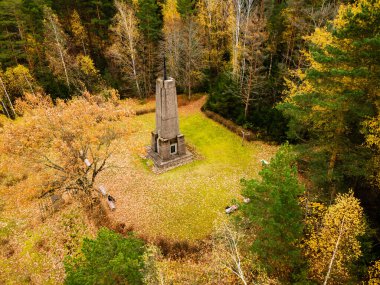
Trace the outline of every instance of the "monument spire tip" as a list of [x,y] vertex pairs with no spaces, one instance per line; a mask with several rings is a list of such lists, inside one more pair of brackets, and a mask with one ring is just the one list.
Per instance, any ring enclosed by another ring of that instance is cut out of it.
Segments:
[[164,59],[163,57],[164,61],[164,71],[163,69],[164,73],[164,80],[167,80],[167,76],[166,63],[166,58],[164,53]]

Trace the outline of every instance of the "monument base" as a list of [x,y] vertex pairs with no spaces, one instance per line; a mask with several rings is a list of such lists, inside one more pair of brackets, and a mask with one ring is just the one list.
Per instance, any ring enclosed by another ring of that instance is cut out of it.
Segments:
[[147,157],[153,160],[154,165],[153,170],[153,172],[158,173],[162,173],[177,167],[188,163],[192,161],[194,157],[192,153],[186,149],[186,153],[184,154],[178,155],[180,154],[171,155],[171,158],[168,160],[164,160],[160,157],[158,153],[152,150],[152,149],[149,145],[147,148]]

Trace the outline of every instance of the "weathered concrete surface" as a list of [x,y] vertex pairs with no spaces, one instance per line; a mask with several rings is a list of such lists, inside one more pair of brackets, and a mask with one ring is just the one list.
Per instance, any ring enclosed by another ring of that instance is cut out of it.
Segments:
[[159,156],[157,152],[152,151],[150,147],[147,147],[147,149],[148,157],[152,159],[154,163],[153,172],[157,173],[157,174],[165,172],[169,170],[188,163],[192,161],[193,161],[194,157],[192,153],[186,149],[186,153],[182,155],[172,155],[170,160],[165,161]]
[[181,165],[187,162],[191,161],[192,154],[186,150],[186,147],[184,135],[180,133],[179,129],[178,110],[177,95],[176,91],[175,80],[172,78],[165,80],[158,78],[156,82],[156,129],[152,132],[150,148],[148,150],[148,156],[153,159],[156,168],[166,169]]
[[161,137],[166,139],[170,139],[176,137],[179,133],[178,110],[177,95],[176,91],[175,80],[171,78],[165,81],[159,77],[156,82],[156,133]]

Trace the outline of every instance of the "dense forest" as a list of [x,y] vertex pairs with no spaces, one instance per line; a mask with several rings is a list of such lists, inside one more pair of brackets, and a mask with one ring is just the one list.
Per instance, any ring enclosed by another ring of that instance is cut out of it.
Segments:
[[[219,115],[250,133],[252,141],[262,141],[270,145],[282,145],[269,163],[264,164],[259,178],[252,174],[240,182],[241,194],[252,202],[239,205],[239,213],[229,219],[229,224],[207,236],[221,254],[216,271],[222,268],[231,269],[231,276],[211,272],[208,281],[199,280],[195,283],[186,279],[171,283],[161,276],[159,264],[165,258],[132,233],[125,234],[125,238],[102,227],[95,240],[87,239],[77,244],[75,254],[69,253],[65,261],[66,276],[65,284],[361,284],[380,284],[380,0],[81,0],[0,0],[0,173],[0,185],[9,191],[15,185],[7,182],[12,173],[20,173],[21,165],[13,168],[8,164],[20,158],[34,157],[22,167],[41,173],[49,190],[35,199],[60,189],[78,188],[88,196],[112,152],[108,149],[111,143],[128,135],[112,126],[123,121],[122,116],[133,116],[126,102],[133,99],[144,105],[154,98],[157,77],[162,76],[165,61],[168,75],[176,80],[177,91],[187,103],[199,100],[199,92],[208,94],[201,111]],[[85,159],[87,150],[99,164],[84,170],[75,164]],[[108,262],[108,256],[98,252],[108,246],[112,262],[97,273],[90,270]],[[50,170],[43,172],[38,155],[44,153],[44,163]],[[244,235],[240,251],[240,257],[236,240]],[[53,155],[60,165],[46,157],[54,152],[60,155]],[[95,147],[82,147],[85,140]],[[64,175],[51,175],[55,171],[62,171]],[[124,251],[130,258],[116,251]]]

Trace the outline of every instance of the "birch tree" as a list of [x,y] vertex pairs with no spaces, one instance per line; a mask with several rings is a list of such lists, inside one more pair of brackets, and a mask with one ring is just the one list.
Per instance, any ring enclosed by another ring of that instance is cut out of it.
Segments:
[[[96,75],[97,72],[87,72],[95,69],[92,59],[88,55],[75,57],[73,54],[69,53],[69,48],[71,40],[63,30],[58,18],[49,7],[44,7],[44,32],[45,54],[51,70],[54,75],[65,82],[68,89],[78,94],[80,94],[88,89],[93,90],[92,85],[98,83],[90,75]],[[79,26],[80,22],[75,24]],[[86,65],[86,69],[82,68]],[[81,37],[86,36],[82,34]]]
[[16,97],[20,97],[26,92],[33,94],[35,94],[35,89],[38,88],[34,78],[30,73],[29,69],[22,65],[18,65],[16,66],[7,68],[4,74],[4,79],[8,88],[8,92],[10,93],[14,101]]
[[13,67],[8,67],[4,73],[0,73],[0,90],[3,95],[1,101],[1,105],[5,115],[8,117],[16,117],[15,109],[13,104],[17,98],[20,98],[27,92],[34,95],[36,90],[41,91],[41,88],[37,84],[34,78],[30,73],[28,68],[22,65],[18,65]]
[[203,65],[202,63],[204,50],[200,38],[200,32],[198,23],[196,22],[195,13],[195,4],[189,0],[182,0],[177,2],[177,9],[181,16],[181,21],[182,23],[181,28],[180,51],[180,72],[179,81],[187,94],[189,99],[191,98],[193,88],[199,85],[199,81],[204,77],[202,71]]
[[69,58],[67,51],[67,37],[64,33],[57,17],[50,8],[44,6],[44,25],[45,45],[45,49],[46,57],[49,63],[50,68],[55,75],[64,79],[68,88],[70,88],[70,83],[68,66]]
[[239,88],[237,94],[241,99],[244,106],[244,119],[247,119],[248,114],[251,103],[255,100],[260,101],[263,96],[264,87],[266,76],[264,66],[264,62],[266,55],[266,50],[268,35],[266,28],[266,20],[263,14],[259,10],[260,7],[256,6],[254,0],[233,0],[234,17],[232,19],[232,71],[235,79],[238,83]]
[[133,8],[129,5],[120,1],[115,1],[115,6],[117,10],[117,14],[115,15],[111,29],[113,41],[112,46],[108,49],[107,54],[125,75],[130,83],[133,84],[135,93],[141,98],[145,96],[144,90],[142,88],[141,59],[139,58],[138,47],[141,42],[141,36],[138,29],[137,22]]
[[246,43],[246,35],[248,31],[248,27],[250,20],[251,13],[253,8],[254,0],[233,0],[234,14],[232,29],[232,36],[233,40],[232,51],[232,61],[233,73],[237,78],[241,78],[241,73],[244,78],[245,63],[244,58],[241,57],[241,51],[245,49]]
[[233,14],[233,6],[231,1],[223,0],[202,0],[198,2],[197,11],[197,21],[201,27],[201,30],[203,42],[202,42],[205,48],[204,56],[204,60],[208,63],[208,67],[212,74],[217,74],[224,70],[229,62],[229,57],[232,40],[230,36],[230,26]]
[[264,62],[266,55],[266,47],[265,45],[268,38],[268,34],[266,31],[266,19],[259,17],[258,9],[255,9],[249,19],[245,27],[243,45],[241,52],[241,57],[242,65],[241,63],[240,88],[240,96],[244,105],[244,118],[247,119],[249,108],[253,100],[260,101],[260,99],[263,95],[266,76],[265,71]]
[[[220,271],[228,270],[229,272],[233,274],[237,277],[241,284],[247,285],[249,280],[248,275],[248,269],[249,265],[246,259],[242,254],[241,248],[241,244],[244,239],[243,234],[237,231],[231,223],[223,222],[216,230],[213,236],[213,257],[216,262],[216,267],[221,267]],[[223,278],[226,279],[225,275]]]
[[182,35],[180,43],[180,57],[181,61],[180,68],[180,81],[187,94],[189,100],[190,99],[194,88],[198,86],[200,81],[203,77],[202,69],[203,65],[202,63],[203,57],[203,48],[201,43],[199,39],[199,32],[197,24],[193,19],[185,19],[184,24],[182,28]]
[[338,195],[334,204],[328,208],[321,222],[321,227],[317,230],[310,234],[310,238],[305,242],[305,253],[309,260],[310,268],[310,276],[325,285],[337,280],[344,281],[349,279],[349,266],[362,255],[360,244],[358,238],[365,233],[365,223],[363,210],[358,199],[354,197],[352,191],[347,194]]
[[15,112],[13,104],[10,97],[3,79],[3,75],[0,69],[0,86],[3,96],[1,96],[1,102],[4,113],[8,116],[6,117],[11,117],[15,118],[16,116],[16,112]]
[[163,4],[163,29],[164,41],[163,46],[167,64],[168,74],[179,82],[180,65],[180,52],[181,30],[181,18],[179,13],[177,10],[177,0],[167,0],[165,4]]

